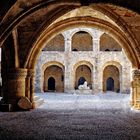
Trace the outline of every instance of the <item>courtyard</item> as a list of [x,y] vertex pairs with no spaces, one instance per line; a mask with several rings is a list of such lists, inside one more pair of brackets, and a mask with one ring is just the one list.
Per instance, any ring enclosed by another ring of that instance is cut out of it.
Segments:
[[110,92],[107,93],[102,93],[91,95],[90,94],[86,95],[75,94],[59,93],[37,93],[36,95],[44,99],[44,103],[40,106],[34,110],[28,111],[15,112],[0,112],[0,140],[45,140],[90,140],[140,140],[140,112],[135,110],[131,109],[129,104],[130,100],[130,94],[125,94]]

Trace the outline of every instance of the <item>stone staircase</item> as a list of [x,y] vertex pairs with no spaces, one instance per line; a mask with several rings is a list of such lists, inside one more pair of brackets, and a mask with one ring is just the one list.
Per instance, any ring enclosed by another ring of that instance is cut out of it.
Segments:
[[36,108],[40,106],[44,103],[44,99],[39,97],[40,96],[34,96],[34,107]]

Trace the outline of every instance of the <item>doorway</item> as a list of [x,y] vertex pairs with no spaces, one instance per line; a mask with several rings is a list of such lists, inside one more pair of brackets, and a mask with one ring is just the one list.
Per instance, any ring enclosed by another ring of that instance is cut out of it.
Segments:
[[114,82],[113,78],[109,77],[106,82],[106,86],[108,87],[106,87],[107,91],[114,91]]
[[51,91],[55,91],[55,79],[52,77],[51,76],[48,80],[48,90]]

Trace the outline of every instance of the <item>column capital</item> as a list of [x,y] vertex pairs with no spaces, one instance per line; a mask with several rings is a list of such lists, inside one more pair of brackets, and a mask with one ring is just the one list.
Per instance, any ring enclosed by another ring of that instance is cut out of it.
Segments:
[[35,75],[35,70],[33,69],[27,69],[27,77],[34,77]]
[[7,77],[10,79],[14,79],[25,78],[27,75],[27,69],[21,68],[12,68],[14,69],[9,69],[5,71],[7,73]]
[[73,39],[70,37],[68,37],[63,40],[67,41],[71,41]]
[[140,78],[140,69],[134,69],[136,70],[132,70],[132,77],[135,78],[137,77]]

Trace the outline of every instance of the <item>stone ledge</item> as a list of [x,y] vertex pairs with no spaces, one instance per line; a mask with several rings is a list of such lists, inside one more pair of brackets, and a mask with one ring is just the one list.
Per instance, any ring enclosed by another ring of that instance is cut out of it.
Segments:
[[93,90],[89,89],[78,89],[80,90],[75,90],[75,93],[78,94],[93,94]]

